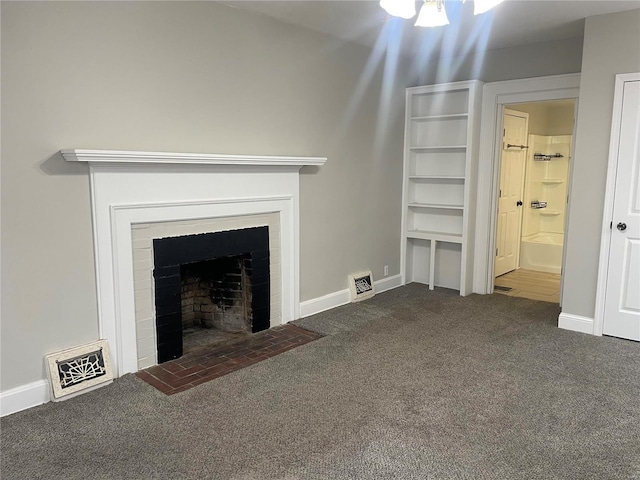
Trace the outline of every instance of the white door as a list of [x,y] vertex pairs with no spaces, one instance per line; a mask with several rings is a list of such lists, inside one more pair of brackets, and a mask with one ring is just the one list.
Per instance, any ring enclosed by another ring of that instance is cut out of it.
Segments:
[[522,205],[526,152],[526,142],[528,135],[528,114],[510,110],[505,110],[503,124],[504,128],[503,147],[501,155],[500,180],[498,204],[498,212],[496,238],[496,250],[494,274],[496,277],[518,268],[518,259],[522,221]]
[[640,192],[639,188],[640,178],[640,81],[624,81],[618,150],[609,257],[605,298],[603,334],[640,341]]

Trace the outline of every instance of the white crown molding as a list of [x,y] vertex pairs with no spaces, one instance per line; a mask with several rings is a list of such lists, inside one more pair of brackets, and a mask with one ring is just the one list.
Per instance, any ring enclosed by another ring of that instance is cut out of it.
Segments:
[[307,157],[273,156],[241,155],[153,152],[133,151],[101,150],[79,149],[64,149],[60,151],[65,160],[71,162],[86,162],[90,164],[106,163],[117,164],[142,164],[147,163],[160,164],[222,165],[237,166],[241,165],[256,166],[292,166],[299,167],[311,165],[320,166],[326,163],[327,157]]

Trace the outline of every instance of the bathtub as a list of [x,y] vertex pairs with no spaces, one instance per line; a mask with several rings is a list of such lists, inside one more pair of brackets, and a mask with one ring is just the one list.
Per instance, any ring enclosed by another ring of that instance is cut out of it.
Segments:
[[551,233],[542,232],[521,238],[520,259],[520,268],[530,270],[546,272],[559,274],[561,271],[564,235],[560,233]]

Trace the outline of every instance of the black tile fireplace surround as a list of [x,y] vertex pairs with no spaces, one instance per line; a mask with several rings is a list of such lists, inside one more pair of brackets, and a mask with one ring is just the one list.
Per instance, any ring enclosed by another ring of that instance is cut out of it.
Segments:
[[267,226],[219,232],[157,239],[153,239],[156,321],[158,364],[183,356],[182,336],[181,269],[181,265],[232,256],[246,255],[250,257],[252,333],[268,329],[270,325],[269,235]]

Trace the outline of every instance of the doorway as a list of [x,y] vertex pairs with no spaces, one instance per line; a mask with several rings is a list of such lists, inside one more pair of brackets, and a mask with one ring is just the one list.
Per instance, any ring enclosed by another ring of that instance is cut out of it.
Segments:
[[497,188],[498,208],[495,234],[494,291],[503,294],[559,303],[561,299],[561,275],[568,194],[569,173],[576,103],[574,99],[522,103],[505,105],[503,116],[503,134],[499,166],[500,172]]
[[476,219],[475,228],[475,241],[473,261],[473,293],[490,294],[494,292],[494,267],[495,237],[499,164],[502,133],[502,116],[505,105],[565,99],[578,99],[580,90],[580,74],[568,74],[488,83],[484,85],[482,100],[482,116],[480,136],[480,149],[478,162]]

